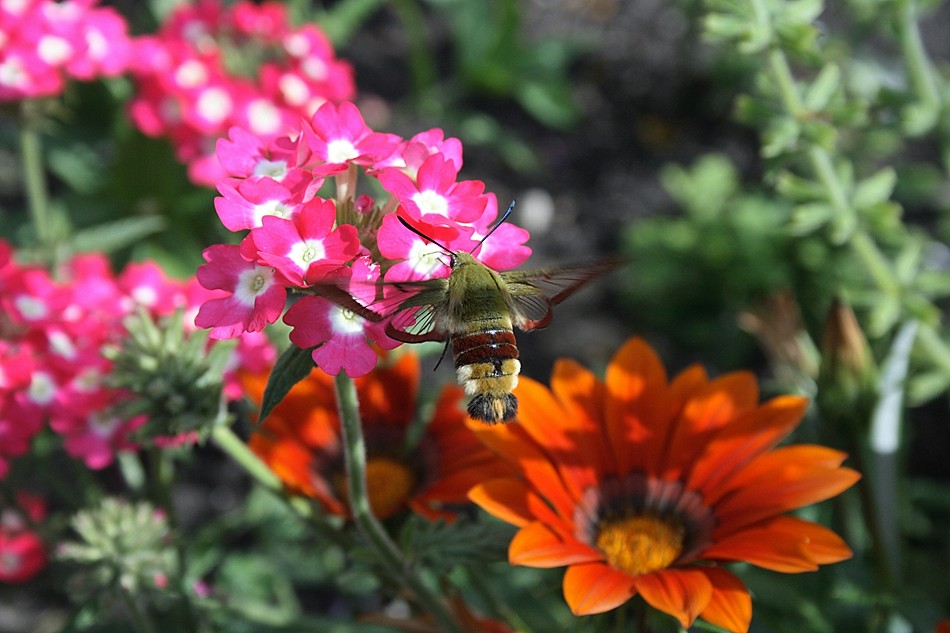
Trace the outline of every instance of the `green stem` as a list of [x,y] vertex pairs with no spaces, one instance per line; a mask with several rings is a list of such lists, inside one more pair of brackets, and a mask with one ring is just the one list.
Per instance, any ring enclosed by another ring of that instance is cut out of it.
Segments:
[[941,100],[937,77],[933,70],[933,66],[928,57],[921,38],[916,19],[915,2],[911,0],[899,0],[898,38],[906,62],[911,85],[918,98],[922,102],[929,106],[940,108]]
[[[245,442],[234,433],[230,426],[219,424],[214,427],[210,436],[217,446],[244,469],[256,482],[272,492],[280,496],[285,496],[285,490],[283,484],[277,475],[254,453],[248,447]],[[288,502],[294,511],[303,518],[310,519],[314,517],[313,509],[307,501],[300,497],[289,497]]]
[[350,508],[355,523],[383,565],[411,591],[416,601],[435,619],[441,630],[460,632],[460,628],[442,598],[414,573],[402,558],[401,552],[389,537],[384,528],[372,512],[366,478],[366,449],[359,412],[358,398],[354,382],[342,372],[336,376],[335,385],[343,442]]
[[141,633],[157,633],[157,630],[150,619],[137,603],[134,596],[126,589],[120,587],[119,592],[132,620],[134,628]]
[[[878,287],[892,296],[899,296],[902,292],[902,288],[888,261],[866,231],[858,228],[851,237],[850,245]],[[856,213],[836,172],[831,154],[825,148],[812,144],[807,150],[807,158],[812,172],[824,188],[830,203],[840,215],[852,215]],[[769,65],[778,88],[781,102],[787,113],[798,118],[805,110],[786,56],[780,49],[772,49],[769,54]]]
[[20,136],[21,159],[23,164],[25,185],[28,207],[36,236],[47,262],[52,265],[56,263],[56,251],[49,202],[48,188],[44,164],[41,138],[37,128],[38,116],[34,111],[35,104],[27,101],[21,106],[22,120]]
[[414,0],[392,0],[390,7],[395,10],[406,32],[406,38],[410,48],[409,54],[410,72],[412,79],[412,94],[415,100],[422,103],[422,97],[426,90],[435,84],[437,73],[432,55],[427,46],[430,39],[425,30],[425,20],[419,3]]

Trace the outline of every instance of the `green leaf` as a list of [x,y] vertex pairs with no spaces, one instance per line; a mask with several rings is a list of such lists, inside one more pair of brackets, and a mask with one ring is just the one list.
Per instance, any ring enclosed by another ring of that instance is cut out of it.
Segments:
[[795,0],[780,3],[781,8],[776,16],[776,21],[780,22],[784,25],[810,25],[815,21],[824,9],[824,4],[823,0]]
[[777,175],[775,187],[778,193],[785,198],[795,201],[812,201],[824,199],[826,195],[824,187],[813,180],[803,178],[789,171],[782,171]]
[[866,209],[878,203],[888,200],[892,194],[897,181],[897,174],[893,167],[888,166],[878,171],[871,176],[859,182],[855,188],[852,199],[853,206],[859,210]]
[[568,84],[548,78],[537,81],[528,81],[516,87],[516,98],[525,110],[542,123],[551,127],[565,129],[576,123],[578,119],[578,113]]
[[877,301],[869,315],[869,320],[868,333],[871,338],[877,338],[882,336],[893,328],[897,322],[901,314],[901,303],[898,297],[892,296],[885,296]]
[[762,146],[762,155],[767,158],[773,158],[793,149],[799,138],[801,131],[801,127],[798,121],[789,116],[785,116],[775,120],[763,133]]
[[280,355],[269,377],[263,396],[260,413],[258,419],[259,423],[266,419],[275,406],[282,400],[293,386],[308,375],[314,366],[310,351],[291,345]]
[[794,208],[791,218],[787,228],[791,234],[800,236],[810,234],[826,224],[834,217],[834,209],[829,205],[823,202],[815,202],[798,205]]
[[841,80],[841,75],[840,70],[836,64],[829,64],[824,66],[818,75],[805,92],[804,101],[806,107],[813,111],[817,111],[824,110],[828,105],[840,86]]
[[91,227],[77,232],[72,239],[72,247],[76,252],[97,251],[111,253],[139,242],[148,236],[159,232],[166,227],[163,217],[157,216],[141,216],[137,217],[125,218]]

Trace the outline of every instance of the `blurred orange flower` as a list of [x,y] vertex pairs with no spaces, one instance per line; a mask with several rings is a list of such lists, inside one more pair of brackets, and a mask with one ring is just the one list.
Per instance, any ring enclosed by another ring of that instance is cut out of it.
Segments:
[[[459,404],[464,394],[461,388],[450,385],[441,392],[424,433],[415,445],[409,445],[408,431],[417,414],[420,362],[414,354],[404,354],[392,363],[383,362],[371,373],[355,380],[367,449],[367,481],[371,507],[378,517],[387,518],[408,508],[431,520],[442,518],[451,520],[459,506],[468,503],[467,492],[475,484],[487,477],[510,473],[510,467],[481,444],[466,426],[466,416]],[[347,486],[333,378],[315,368],[307,378],[297,383],[250,438],[249,446],[280,478],[291,492],[316,499],[331,513],[347,517]],[[267,374],[244,374],[242,383],[249,398],[259,405],[267,380]]]
[[699,617],[731,631],[747,632],[751,618],[751,598],[743,582],[719,564],[735,560],[786,573],[806,572],[851,557],[851,550],[829,529],[784,513],[837,495],[860,479],[858,472],[841,466],[846,454],[814,444],[774,448],[798,424],[807,406],[803,397],[783,396],[759,405],[755,376],[741,371],[710,380],[703,369],[695,365],[669,381],[661,361],[645,342],[633,338],[613,357],[603,382],[574,361],[560,360],[554,368],[550,389],[525,378],[515,392],[520,402],[519,424],[475,429],[485,443],[516,466],[522,476],[497,478],[476,486],[469,496],[489,513],[521,528],[509,546],[510,563],[543,568],[567,566],[563,581],[564,597],[575,615],[591,614],[614,609],[638,594],[651,606],[676,617],[685,628]]

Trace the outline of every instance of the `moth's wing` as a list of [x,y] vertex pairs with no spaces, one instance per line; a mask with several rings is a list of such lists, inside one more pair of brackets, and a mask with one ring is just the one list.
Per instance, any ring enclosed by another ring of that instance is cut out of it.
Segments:
[[613,269],[619,262],[611,258],[597,262],[562,266],[530,271],[508,271],[499,273],[507,286],[509,306],[516,325],[523,330],[539,329],[548,325],[553,317],[552,306],[561,302],[587,283]]
[[393,297],[401,297],[392,314],[392,319],[387,325],[386,333],[390,337],[403,342],[412,343],[444,340],[447,334],[439,328],[447,303],[448,280],[442,278],[421,281],[395,282],[387,285],[393,287]]

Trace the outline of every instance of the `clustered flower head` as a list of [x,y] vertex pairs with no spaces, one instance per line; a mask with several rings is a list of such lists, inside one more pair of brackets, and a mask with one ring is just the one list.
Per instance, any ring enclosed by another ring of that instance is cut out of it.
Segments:
[[[6,476],[12,458],[28,453],[32,438],[47,425],[62,437],[66,451],[95,470],[111,465],[116,451],[134,448],[127,435],[146,421],[145,415],[124,418],[114,409],[127,395],[108,381],[113,363],[102,354],[105,348],[119,345],[126,335],[124,321],[133,311],[144,310],[155,318],[168,317],[181,309],[190,328],[199,303],[216,294],[201,287],[193,278],[183,282],[170,280],[155,262],[131,263],[118,275],[114,274],[104,254],[77,254],[53,273],[40,266],[18,264],[9,245],[0,241],[0,478]],[[248,363],[268,363],[274,351],[263,338],[251,336],[240,340],[232,369]],[[240,397],[230,370],[225,377],[229,397]]]
[[201,0],[177,5],[156,34],[135,39],[132,69],[138,88],[129,108],[132,120],[145,134],[170,138],[181,161],[189,165],[189,176],[195,183],[212,185],[225,174],[214,155],[215,141],[233,126],[241,126],[267,142],[296,128],[301,117],[308,118],[324,103],[354,98],[355,90],[351,66],[337,59],[327,37],[313,23],[294,28],[289,22],[284,4],[277,2],[252,3],[246,0],[225,6],[220,0]]
[[68,78],[83,80],[115,76],[125,72],[130,58],[131,44],[124,18],[112,8],[97,6],[97,0],[6,0],[0,3],[0,102],[61,94]]
[[[337,104],[326,103],[292,135],[269,140],[237,127],[218,143],[218,157],[229,176],[219,182],[215,208],[224,226],[234,232],[247,232],[240,245],[213,245],[203,252],[207,263],[198,270],[198,281],[207,288],[225,291],[227,296],[204,303],[195,321],[199,327],[212,328],[212,338],[230,338],[245,332],[258,332],[281,317],[293,329],[289,339],[301,349],[311,349],[314,362],[332,376],[344,371],[351,377],[365,375],[376,365],[377,348],[391,349],[400,344],[386,334],[386,320],[368,320],[324,296],[329,288],[341,289],[361,305],[385,314],[401,299],[395,286],[381,283],[446,277],[449,273],[447,253],[401,224],[400,217],[449,250],[475,251],[476,259],[497,270],[515,267],[528,258],[527,231],[507,222],[482,241],[498,217],[498,201],[479,181],[458,179],[462,163],[461,142],[434,128],[407,139],[371,130],[353,102]],[[358,192],[360,173],[376,185],[369,194]],[[284,312],[288,294],[299,298]]]
[[146,502],[131,502],[117,497],[106,497],[97,506],[80,511],[72,517],[70,524],[79,539],[60,544],[56,551],[57,559],[75,564],[79,567],[69,581],[70,595],[79,600],[85,600],[104,591],[121,591],[133,595],[165,588],[169,579],[178,576],[178,559],[171,529],[166,512]]
[[[374,371],[355,380],[367,452],[366,475],[370,505],[376,517],[387,518],[409,509],[428,519],[453,519],[458,509],[468,504],[467,491],[481,480],[511,472],[507,464],[481,444],[466,424],[466,416],[460,404],[465,393],[454,384],[443,387],[422,435],[412,443],[412,427],[417,418],[421,362],[415,354],[407,353],[385,360]],[[332,515],[349,516],[345,460],[333,378],[315,367],[305,379],[297,383],[261,424],[249,441],[250,448],[281,478],[288,490],[318,500]],[[268,374],[245,372],[240,373],[248,397],[257,403],[261,402]]]
[[807,403],[802,397],[781,396],[760,404],[755,376],[741,371],[712,379],[697,365],[669,380],[659,359],[643,341],[632,339],[617,352],[602,381],[572,360],[556,363],[549,389],[527,378],[515,390],[521,404],[518,424],[475,429],[482,440],[514,465],[521,476],[498,478],[476,486],[469,496],[489,513],[520,528],[509,547],[509,561],[514,564],[546,568],[567,566],[562,585],[566,601],[576,615],[611,611],[637,595],[654,608],[674,616],[687,628],[699,617],[728,630],[744,633],[750,627],[752,598],[740,579],[723,566],[728,562],[744,562],[777,572],[800,573],[850,558],[851,550],[832,530],[786,513],[837,495],[860,479],[857,472],[841,466],[846,454],[818,445],[775,446],[799,424]]

